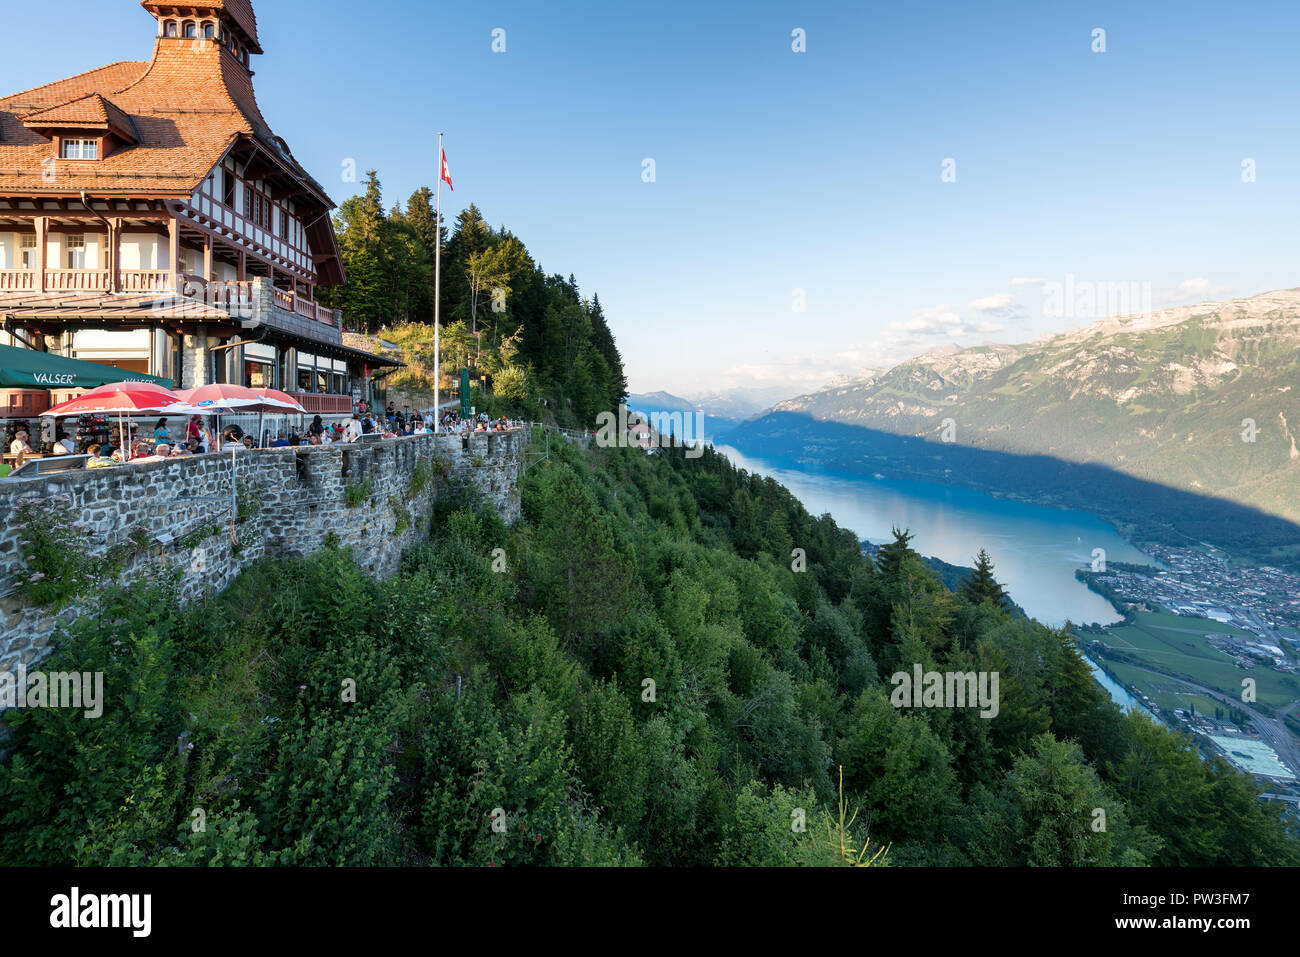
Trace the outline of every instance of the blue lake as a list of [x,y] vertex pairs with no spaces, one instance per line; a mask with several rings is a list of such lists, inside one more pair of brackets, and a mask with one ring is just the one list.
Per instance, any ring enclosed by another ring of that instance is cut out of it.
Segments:
[[718,447],[737,467],[775,479],[791,491],[814,516],[829,512],[839,525],[876,544],[892,540],[892,526],[912,531],[917,552],[969,567],[980,548],[986,548],[995,564],[995,574],[1016,602],[1038,621],[1057,626],[1069,621],[1111,623],[1120,619],[1111,604],[1074,578],[1074,571],[1091,563],[1095,549],[1104,549],[1106,560],[1154,565],[1154,561],[1120,536],[1113,525],[1088,513],[1025,504],[931,482],[813,472],[802,466],[750,457],[729,446]]

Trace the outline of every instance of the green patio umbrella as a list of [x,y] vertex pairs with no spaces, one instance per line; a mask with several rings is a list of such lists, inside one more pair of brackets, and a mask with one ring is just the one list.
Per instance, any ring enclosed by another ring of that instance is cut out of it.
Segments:
[[460,415],[462,420],[470,418],[471,400],[470,375],[468,368],[461,370],[460,391]]

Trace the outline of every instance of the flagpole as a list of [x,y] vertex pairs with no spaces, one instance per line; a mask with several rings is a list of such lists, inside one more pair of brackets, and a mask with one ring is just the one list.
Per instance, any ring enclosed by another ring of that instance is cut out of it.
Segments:
[[440,204],[440,188],[443,175],[443,133],[439,132],[438,169],[437,174],[435,232],[435,370],[434,383],[435,405],[434,416],[435,420],[434,429],[436,435],[440,430],[440,268],[440,241],[441,227]]

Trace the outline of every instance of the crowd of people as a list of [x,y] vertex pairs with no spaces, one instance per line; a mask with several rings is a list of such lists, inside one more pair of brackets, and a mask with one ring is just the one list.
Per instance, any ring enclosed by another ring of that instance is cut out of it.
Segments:
[[[356,442],[367,436],[390,438],[434,433],[436,422],[441,432],[455,434],[502,432],[518,427],[520,423],[504,418],[492,418],[483,414],[462,419],[457,411],[447,411],[437,420],[433,410],[397,409],[392,402],[380,414],[361,403],[348,420],[326,424],[319,414],[303,429],[264,431],[260,437],[246,433],[237,425],[229,425],[216,434],[210,420],[197,415],[188,418],[181,440],[174,440],[167,418],[158,418],[150,437],[138,438],[141,429],[134,422],[123,425],[115,440],[80,445],[56,425],[53,444],[48,446],[51,455],[88,454],[86,467],[93,469],[153,462],[216,451],[225,452],[263,448],[301,447]],[[8,448],[14,469],[21,468],[26,458],[37,454],[26,428],[14,433]]]

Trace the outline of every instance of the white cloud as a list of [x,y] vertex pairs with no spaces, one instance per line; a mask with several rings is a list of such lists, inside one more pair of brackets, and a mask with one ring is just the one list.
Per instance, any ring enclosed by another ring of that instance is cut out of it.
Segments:
[[836,376],[858,376],[873,368],[881,368],[880,356],[869,347],[849,345],[846,349],[827,355],[813,353],[786,357],[767,362],[750,363],[731,367],[720,375],[721,389],[726,390],[748,387],[788,386],[788,397],[818,390]]
[[980,312],[1003,312],[1014,306],[1015,298],[1013,294],[1005,292],[972,300],[968,305],[970,309]]
[[1042,278],[1017,277],[1010,280],[1010,285],[1014,287],[1026,285],[1042,285],[1048,282],[1049,280]]
[[951,306],[941,305],[916,310],[911,318],[905,321],[894,320],[890,325],[891,330],[902,332],[909,332],[932,335],[939,334],[946,334],[949,329],[961,327],[963,323],[961,318]]
[[1203,301],[1216,298],[1229,291],[1230,287],[1216,284],[1205,278],[1192,278],[1181,281],[1168,296],[1168,301],[1173,302],[1190,301]]

